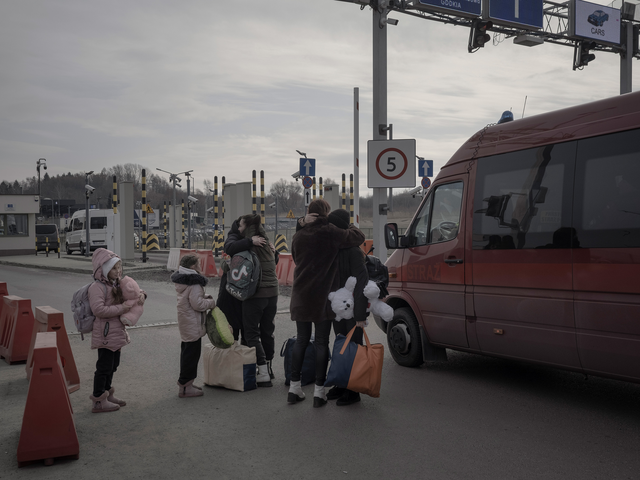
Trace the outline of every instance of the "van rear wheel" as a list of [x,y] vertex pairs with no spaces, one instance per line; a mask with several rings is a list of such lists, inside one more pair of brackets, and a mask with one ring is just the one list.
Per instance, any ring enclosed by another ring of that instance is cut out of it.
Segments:
[[72,255],[73,252],[72,251],[68,243],[66,243],[66,251],[67,255]]
[[399,365],[409,367],[419,367],[423,362],[423,357],[420,333],[418,322],[413,312],[410,308],[400,308],[394,311],[394,316],[387,328],[387,340],[389,348],[393,358]]

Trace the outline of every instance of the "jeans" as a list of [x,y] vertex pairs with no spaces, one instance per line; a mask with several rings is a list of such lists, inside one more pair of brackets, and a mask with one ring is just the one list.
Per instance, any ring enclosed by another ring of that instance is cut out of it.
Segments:
[[301,381],[301,371],[304,360],[306,349],[310,341],[312,330],[312,323],[315,325],[315,338],[314,342],[316,351],[316,385],[323,386],[325,382],[329,357],[329,349],[328,345],[332,322],[330,321],[323,321],[321,322],[296,322],[297,328],[297,332],[296,341],[293,348],[292,354],[291,381]]
[[256,357],[257,365],[264,365],[269,361],[273,359],[275,351],[275,339],[274,335],[275,327],[274,319],[277,312],[277,306],[278,296],[264,298],[257,298],[253,297],[243,301],[242,305],[243,319],[242,317],[243,329],[242,334],[246,341],[247,347],[256,347]]
[[191,342],[181,342],[180,369],[180,376],[178,382],[183,385],[197,377],[197,369],[201,353],[201,347],[202,343],[200,338],[198,340]]
[[97,398],[99,397],[112,387],[112,383],[113,375],[116,371],[120,362],[121,350],[115,351],[115,352],[105,348],[98,348],[98,359],[96,363],[96,370],[94,374],[93,396]]

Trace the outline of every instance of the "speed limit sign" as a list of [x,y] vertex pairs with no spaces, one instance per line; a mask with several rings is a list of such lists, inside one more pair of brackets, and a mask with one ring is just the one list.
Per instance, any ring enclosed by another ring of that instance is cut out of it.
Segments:
[[383,187],[414,187],[416,180],[416,161],[415,159],[416,143],[414,139],[406,140],[394,140],[368,141],[368,165],[367,186],[370,188]]

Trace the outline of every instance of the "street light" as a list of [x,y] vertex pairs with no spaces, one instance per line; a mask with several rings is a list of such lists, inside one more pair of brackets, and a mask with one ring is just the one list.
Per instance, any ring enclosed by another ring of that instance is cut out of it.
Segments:
[[[46,159],[42,158],[40,158],[37,162],[38,183],[38,197],[40,201],[41,190],[40,183],[40,168],[43,167],[45,171],[47,168],[46,163]],[[39,213],[41,213],[41,206],[39,201]]]
[[304,156],[304,158],[308,158],[307,157],[306,153],[302,152],[298,150],[295,151],[300,155]]
[[90,220],[89,197],[94,192],[95,188],[89,185],[89,176],[93,174],[95,171],[90,171],[85,173],[85,194],[86,198],[85,205],[85,225],[86,239],[85,256],[88,257],[91,255],[90,246],[90,227],[91,225]]
[[169,179],[173,184],[173,191],[172,224],[173,240],[174,238],[173,246],[174,248],[178,246],[178,241],[176,223],[176,186],[180,188],[181,186],[179,182],[181,181],[179,175],[187,175],[194,170],[185,171],[187,172],[174,173],[163,170],[157,167],[156,170],[169,174]]

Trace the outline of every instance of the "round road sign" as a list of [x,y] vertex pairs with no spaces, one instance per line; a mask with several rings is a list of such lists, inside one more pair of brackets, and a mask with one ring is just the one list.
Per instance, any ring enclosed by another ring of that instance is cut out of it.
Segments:
[[421,183],[422,187],[425,189],[429,188],[431,184],[431,181],[429,177],[423,177]]
[[308,176],[304,176],[303,179],[303,187],[306,189],[311,188],[313,185],[313,180],[312,178]]
[[375,164],[378,174],[386,180],[395,180],[401,178],[406,171],[409,164],[406,155],[399,148],[388,148],[384,150],[377,156]]

